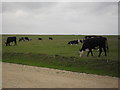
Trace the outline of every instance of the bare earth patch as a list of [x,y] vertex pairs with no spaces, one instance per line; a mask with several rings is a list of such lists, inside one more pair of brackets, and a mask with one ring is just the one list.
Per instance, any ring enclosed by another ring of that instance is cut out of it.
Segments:
[[46,68],[38,67],[23,65],[14,64],[6,63],[2,63],[2,71],[3,69],[2,78],[2,87],[5,88],[118,88],[118,78],[114,77],[104,76],[90,74],[80,73],[73,72],[61,70],[52,69]]

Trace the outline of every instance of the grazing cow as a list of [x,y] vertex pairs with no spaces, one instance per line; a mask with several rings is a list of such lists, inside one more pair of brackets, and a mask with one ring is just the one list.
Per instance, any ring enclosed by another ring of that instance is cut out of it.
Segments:
[[7,37],[6,46],[10,46],[10,43],[13,42],[14,42],[14,45],[17,45],[16,37]]
[[94,38],[90,38],[85,40],[81,49],[80,50],[80,58],[81,56],[83,52],[83,51],[88,50],[88,52],[87,56],[89,56],[90,51],[92,56],[93,56],[92,49],[95,49],[97,46],[99,49],[99,55],[98,56],[99,58],[102,52],[102,48],[104,50],[105,56],[107,56],[106,51],[106,47],[108,50],[108,46],[107,39],[106,37],[98,37]]
[[82,44],[82,40],[72,40],[74,41],[70,41],[67,43],[71,45],[76,44],[76,45],[79,44],[80,41]]
[[25,40],[29,41],[33,39],[29,39],[28,37],[23,37],[19,38],[19,41],[27,41]]
[[38,40],[42,40],[42,38],[38,38]]
[[53,38],[51,37],[49,37],[49,40],[53,40]]

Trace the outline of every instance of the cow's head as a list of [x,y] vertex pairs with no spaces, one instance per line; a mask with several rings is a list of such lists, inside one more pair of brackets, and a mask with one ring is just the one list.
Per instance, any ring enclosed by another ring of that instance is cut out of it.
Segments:
[[85,50],[81,49],[80,48],[79,54],[80,52],[80,57],[82,57],[82,55]]
[[80,55],[80,58],[84,52],[85,51],[89,51],[89,49],[82,49],[84,48],[80,49],[80,53],[79,51]]
[[7,42],[5,41],[4,42],[4,43],[7,47]]
[[5,46],[6,45],[6,41],[4,41]]
[[5,45],[8,46],[8,44],[9,43],[5,42]]
[[7,46],[10,46],[10,43],[9,42],[5,42],[6,47]]

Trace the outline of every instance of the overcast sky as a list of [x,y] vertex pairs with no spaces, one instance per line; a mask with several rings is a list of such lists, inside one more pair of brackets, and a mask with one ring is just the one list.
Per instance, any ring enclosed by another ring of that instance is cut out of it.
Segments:
[[28,33],[39,34],[118,34],[118,3],[116,2],[15,2],[3,2],[2,7],[2,12],[3,18],[2,16],[3,33],[25,33],[30,34]]

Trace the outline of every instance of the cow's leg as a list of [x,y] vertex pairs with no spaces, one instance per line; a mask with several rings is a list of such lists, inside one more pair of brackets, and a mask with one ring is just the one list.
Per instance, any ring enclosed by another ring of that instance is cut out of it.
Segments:
[[93,55],[92,50],[90,50],[92,57]]
[[105,55],[106,56],[107,56],[106,52],[106,48],[105,47],[103,48]]
[[14,45],[14,46],[18,44],[17,43],[15,40]]
[[102,52],[102,48],[99,48],[99,56],[98,56],[99,58]]
[[7,46],[10,46],[10,43],[8,43]]
[[88,57],[90,52],[91,51],[88,51],[87,56]]
[[92,57],[93,56],[92,49],[89,49],[89,50],[87,55],[88,57],[90,52]]

